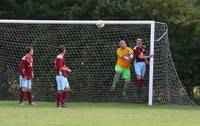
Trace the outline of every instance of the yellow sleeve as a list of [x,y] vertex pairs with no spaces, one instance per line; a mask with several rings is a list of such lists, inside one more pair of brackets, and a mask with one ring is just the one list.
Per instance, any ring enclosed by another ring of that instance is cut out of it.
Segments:
[[128,48],[129,52],[129,56],[130,55],[134,54],[134,50],[130,48]]
[[135,54],[134,53],[133,49],[130,48],[130,49],[131,54]]
[[118,57],[123,57],[123,55],[120,51],[120,47],[119,49],[118,47],[117,52]]

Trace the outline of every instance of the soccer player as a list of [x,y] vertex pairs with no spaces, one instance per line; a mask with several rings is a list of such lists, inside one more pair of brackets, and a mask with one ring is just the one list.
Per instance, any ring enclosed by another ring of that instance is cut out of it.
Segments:
[[113,80],[113,84],[110,90],[110,91],[114,91],[116,87],[116,85],[118,82],[120,78],[120,75],[122,75],[122,79],[124,79],[124,83],[125,83],[123,88],[123,92],[122,94],[126,99],[128,91],[128,90],[130,86],[131,80],[130,68],[132,63],[133,55],[133,50],[131,48],[127,47],[127,45],[125,41],[123,40],[122,39],[119,43],[119,47],[120,46],[117,50],[117,55],[118,57],[117,62],[115,66],[115,74]]
[[142,39],[141,38],[137,38],[136,41],[136,46],[134,48],[134,57],[135,55],[134,67],[136,75],[136,85],[137,87],[136,92],[139,97],[141,97],[142,93],[142,87],[144,83],[144,79],[146,67],[146,65],[148,61],[147,59],[152,57],[152,55],[147,55],[146,50],[146,46],[144,44]]
[[27,54],[24,56],[20,62],[18,70],[19,70],[20,76],[20,96],[19,101],[20,105],[24,105],[23,102],[24,95],[26,92],[28,99],[30,105],[35,105],[32,101],[32,90],[31,92],[32,84],[32,80],[34,76],[33,71],[33,48],[31,47],[27,47],[25,50]]
[[55,60],[56,77],[57,86],[56,101],[57,107],[65,107],[64,101],[66,96],[67,95],[69,94],[71,90],[70,89],[69,84],[67,78],[68,73],[69,73],[72,71],[66,66],[65,65],[64,57],[66,50],[64,46],[60,46],[58,50],[59,54],[57,56]]

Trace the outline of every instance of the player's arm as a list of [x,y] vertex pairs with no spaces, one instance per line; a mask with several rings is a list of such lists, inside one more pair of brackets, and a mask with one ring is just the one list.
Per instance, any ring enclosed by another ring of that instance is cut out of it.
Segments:
[[145,49],[144,55],[139,54],[138,57],[141,59],[146,59],[154,57],[152,56],[154,55],[150,55],[148,50]]
[[33,61],[32,63],[32,80],[34,77],[34,71],[33,73],[34,70],[33,65]]
[[150,55],[148,49],[147,51],[146,48],[144,53],[146,54],[142,55],[140,54],[137,56],[141,59],[146,59],[154,57],[152,56],[154,55]]
[[133,57],[133,51],[129,51],[132,53],[128,56],[124,56],[120,51],[120,49],[118,49],[117,52],[117,56],[120,58],[122,58],[128,61],[132,61],[131,60]]
[[134,57],[134,50],[132,49],[130,49],[130,53],[129,58],[132,60]]
[[72,70],[65,66],[63,67],[61,67],[60,70],[63,71],[67,71],[69,74]]
[[124,59],[128,61],[131,61],[133,59],[134,55],[134,51],[131,49],[129,49],[129,51],[128,56],[125,56]]
[[34,74],[32,70],[32,78],[34,78]]
[[61,60],[57,62],[57,67],[59,70],[60,71],[67,71],[69,74],[71,71],[71,69],[70,69],[64,65],[64,68],[63,66],[63,62]]
[[141,54],[137,56],[141,59],[147,59],[153,57],[153,55],[146,55],[148,56],[142,55]]
[[22,77],[27,79],[27,77],[25,75],[25,60],[22,60],[19,65],[19,69],[18,67],[19,72]]
[[148,59],[145,59],[145,64],[149,64],[149,63]]
[[[146,50],[145,53],[145,55],[150,55],[150,51],[148,50]],[[147,64],[149,64],[149,61],[146,57],[145,62]],[[145,48],[146,48],[146,47],[145,46]]]

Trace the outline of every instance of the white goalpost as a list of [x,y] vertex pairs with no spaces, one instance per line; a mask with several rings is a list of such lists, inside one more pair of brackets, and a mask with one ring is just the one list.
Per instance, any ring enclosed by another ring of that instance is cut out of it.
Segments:
[[[62,41],[64,45],[65,44],[72,49],[73,55],[77,57],[77,63],[71,64],[77,69],[81,69],[83,72],[74,73],[71,78],[72,81],[77,84],[84,83],[95,92],[89,91],[90,89],[83,89],[88,91],[81,93],[88,95],[83,98],[77,96],[77,94],[74,94],[73,98],[77,100],[84,101],[88,101],[87,98],[91,98],[91,102],[95,99],[97,101],[109,101],[109,99],[112,99],[111,101],[121,101],[119,100],[113,100],[109,95],[106,91],[106,87],[111,86],[106,84],[101,87],[96,87],[97,80],[101,77],[102,83],[110,82],[110,78],[104,81],[103,74],[99,75],[95,73],[94,80],[92,79],[93,75],[87,75],[91,71],[87,71],[84,73],[83,62],[87,62],[88,66],[84,66],[90,68],[89,64],[91,59],[87,57],[85,59],[83,58],[88,52],[93,51],[90,47],[83,45],[87,45],[87,42],[95,41],[95,38],[90,41],[91,37],[96,36],[97,43],[91,43],[91,48],[98,48],[95,50],[100,50],[104,47],[109,48],[113,48],[113,51],[117,46],[117,38],[122,34],[127,37],[129,41],[134,41],[132,37],[138,33],[145,37],[145,39],[148,43],[150,51],[150,55],[154,55],[155,49],[156,45],[156,65],[159,64],[157,68],[154,63],[154,56],[150,60],[148,74],[148,82],[146,87],[148,100],[147,99],[148,105],[152,105],[154,101],[157,103],[159,102],[168,103],[182,104],[182,102],[187,104],[191,103],[189,99],[186,94],[184,89],[180,83],[178,77],[174,77],[175,81],[171,82],[168,73],[163,72],[160,68],[167,69],[169,68],[176,73],[175,69],[172,67],[173,63],[171,55],[165,59],[167,61],[163,61],[161,56],[157,56],[158,49],[163,48],[170,52],[168,45],[168,36],[164,34],[167,27],[165,23],[163,27],[162,25],[153,21],[113,21],[109,20],[101,21],[101,23],[105,24],[105,27],[100,29],[93,27],[100,21],[96,20],[0,20],[0,27],[2,33],[3,29],[5,33],[0,34],[0,41],[12,43],[12,39],[17,43],[13,43],[13,46],[7,45],[13,47],[18,51],[18,47],[25,46],[27,41],[35,41],[33,42],[28,42],[27,45],[32,45],[41,48],[43,48],[42,42],[49,43],[49,50],[52,51],[58,43],[54,44],[50,41]],[[101,65],[109,64],[112,58],[105,60],[98,64],[94,60],[92,66],[100,70]],[[16,42],[23,40],[14,38],[24,33],[25,31],[28,39],[23,41],[24,42],[21,44]],[[104,97],[98,98],[101,94],[95,94],[99,88],[107,93]],[[0,58],[4,57],[9,54],[5,50],[1,52],[2,53]],[[110,44],[105,46],[100,43],[107,40]],[[165,92],[165,90],[173,91],[176,92],[175,96],[168,92]],[[40,93],[42,87],[35,87],[35,90]],[[177,83],[177,88],[173,90],[172,83]],[[89,78],[85,83],[80,79],[85,77]],[[163,42],[155,42],[155,38],[163,37],[159,41]],[[176,101],[175,97],[182,97],[182,101]],[[112,68],[105,65],[102,69],[106,70]],[[83,54],[77,54],[76,49],[81,50]],[[52,34],[58,34],[59,37],[55,36],[51,39]],[[38,80],[45,86],[45,82],[41,82],[41,80],[38,76]],[[158,71],[162,71],[162,76],[159,76]],[[96,60],[102,59],[102,56],[98,56]],[[81,92],[83,87],[79,86],[79,92]],[[52,92],[49,90],[47,93],[49,96]],[[155,91],[154,90],[154,81],[156,84]],[[90,84],[90,79],[95,85]],[[79,64],[78,57],[81,61],[81,64]],[[13,69],[13,67],[9,67],[6,69]],[[95,97],[89,95],[94,93]],[[170,62],[170,65],[166,65],[167,62]],[[159,44],[159,48],[157,48],[156,44]],[[10,38],[6,37],[9,33]],[[38,36],[37,40],[33,37]],[[24,29],[24,31],[20,31],[20,29]],[[40,68],[44,67],[40,64]],[[0,69],[4,69],[1,65]],[[39,67],[35,69],[39,71]],[[157,70],[155,74],[154,68]],[[109,76],[109,72],[105,74]],[[81,44],[85,47],[80,47]],[[81,82],[77,82],[76,78],[77,79]],[[155,31],[157,27],[159,30]],[[53,51],[52,55],[56,53]],[[42,58],[36,60],[40,61]],[[1,64],[5,63],[3,60]],[[39,52],[44,50],[40,49]],[[13,78],[14,77],[7,77],[13,79]],[[68,43],[64,43],[65,40]],[[99,45],[100,49],[99,49],[97,45]],[[68,59],[72,59],[70,56]],[[154,76],[157,78],[154,80]],[[12,66],[13,64],[9,64]],[[49,80],[50,82],[53,80]],[[76,86],[73,88],[77,88]],[[89,92],[90,94],[86,94]]]
[[[151,58],[150,59],[150,66],[149,70],[150,68],[149,73],[149,92],[148,105],[152,105],[153,101],[153,70],[154,72],[153,68],[154,70],[153,64],[154,66],[154,61],[153,57]],[[151,29],[150,44],[150,54],[153,55],[154,55],[154,38],[155,26],[155,22],[152,22],[151,25]]]

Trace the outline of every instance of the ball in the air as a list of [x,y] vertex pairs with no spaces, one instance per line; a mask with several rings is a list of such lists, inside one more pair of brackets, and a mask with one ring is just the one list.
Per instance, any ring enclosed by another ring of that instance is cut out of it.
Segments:
[[99,28],[103,28],[105,25],[102,20],[99,20],[96,24],[97,27]]

